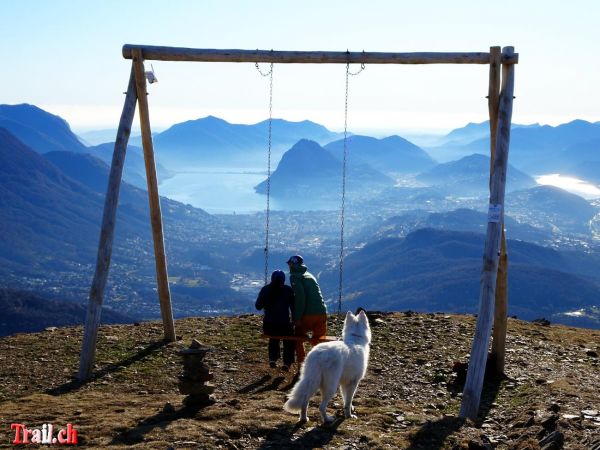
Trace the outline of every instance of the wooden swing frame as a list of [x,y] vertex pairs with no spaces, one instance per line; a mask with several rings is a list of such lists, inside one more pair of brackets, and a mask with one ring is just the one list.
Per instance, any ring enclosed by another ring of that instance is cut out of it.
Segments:
[[510,137],[514,84],[514,65],[518,63],[518,56],[512,47],[490,47],[490,52],[468,53],[442,53],[436,52],[410,53],[238,50],[200,49],[135,45],[124,45],[122,49],[123,58],[132,60],[131,73],[115,142],[104,208],[95,272],[90,291],[80,358],[78,378],[82,381],[90,378],[95,358],[98,327],[111,258],[119,193],[126,151],[137,103],[139,112],[148,191],[158,290],[165,341],[171,342],[176,339],[168,279],[162,220],[149,116],[144,60],[215,62],[342,64],[488,64],[490,69],[488,98],[491,146],[489,210],[481,279],[479,311],[460,413],[461,417],[476,418],[479,407],[488,350],[493,325],[493,338],[492,353],[496,362],[496,370],[502,374],[504,368],[507,310],[507,257],[503,221],[506,176]]

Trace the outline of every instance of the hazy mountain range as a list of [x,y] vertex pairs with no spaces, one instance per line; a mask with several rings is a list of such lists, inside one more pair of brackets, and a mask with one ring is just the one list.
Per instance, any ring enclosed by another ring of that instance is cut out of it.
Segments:
[[[600,162],[600,122],[591,123],[583,120],[574,121],[556,126],[534,124],[529,126],[513,125],[511,131],[509,160],[513,166],[531,175],[538,175],[542,173],[553,172],[563,173],[564,169],[579,166],[583,163],[594,162]],[[470,124],[465,128],[453,131],[438,146],[428,149],[431,155],[439,161],[449,161],[475,153],[489,155],[489,124],[485,122],[480,124]]]
[[[360,305],[368,309],[447,311],[477,313],[482,251],[485,235],[473,233],[438,230],[424,228],[411,233],[404,238],[385,238],[374,242],[349,256],[345,262],[346,300],[349,310]],[[588,269],[600,270],[600,260],[597,255],[586,258],[520,241],[509,240],[507,246],[510,250],[509,311],[521,318],[530,320],[544,316],[550,318],[560,310],[570,310],[597,305],[598,278],[590,279]],[[335,283],[336,273],[322,276],[324,283]]]
[[[253,125],[233,124],[217,117],[210,116],[177,124],[153,136],[158,161],[169,168],[176,169],[195,167],[265,167],[267,158],[267,144],[268,122],[264,121]],[[330,131],[321,125],[309,121],[291,122],[275,118],[272,123],[272,150],[274,159],[278,160],[284,151],[301,139],[309,139],[321,143],[327,143],[337,138],[338,134]]]
[[[456,195],[460,195],[481,194],[489,191],[489,183],[490,159],[488,155],[473,154],[464,157],[458,160],[439,164],[428,170],[422,172],[415,178],[421,182],[433,186],[442,187],[446,190],[452,192]],[[521,171],[513,167],[509,164],[507,175],[506,190],[509,191],[530,188],[538,185],[533,178]]]
[[[51,152],[41,155],[30,148],[4,128],[0,128],[0,277],[1,287],[31,288],[55,299],[58,292],[64,299],[84,301],[93,273],[109,169],[105,163],[89,154],[61,151]],[[123,312],[137,316],[141,305],[131,303],[131,295],[142,298],[153,294],[153,278],[154,274],[147,193],[125,182],[121,184],[117,225],[109,289],[113,289],[113,299],[129,295],[130,301],[121,306]],[[168,249],[173,259],[171,267],[175,275],[185,274],[185,263],[191,259],[197,260],[199,264],[217,268],[226,252],[215,258],[211,255],[212,246],[208,244],[203,245],[204,253],[189,245],[196,235],[210,239],[214,232],[226,239],[227,232],[218,229],[218,220],[203,211],[165,198],[161,198],[165,232],[169,234]],[[228,286],[229,276],[215,269],[202,273],[201,281],[189,286],[175,286],[179,299],[174,311],[187,309],[189,302],[203,304],[202,308],[221,303],[224,297],[229,300],[240,297]],[[181,267],[176,263],[181,260]]]
[[[431,168],[437,164],[424,150],[403,138],[399,136],[392,136],[381,139],[371,137],[354,135],[347,139],[347,149],[349,165],[366,164],[383,173],[391,175],[396,173],[418,173]],[[334,155],[340,161],[343,157],[344,141],[342,139],[327,144],[324,148]]]
[[[377,308],[467,311],[475,311],[486,219],[485,212],[489,158],[470,153],[453,162],[439,164],[424,150],[397,136],[381,139],[353,135],[348,142],[348,190],[361,199],[348,224],[348,240],[354,243],[347,260],[344,290],[349,304]],[[79,303],[86,301],[94,263],[112,144],[86,147],[63,120],[32,105],[0,105],[0,287],[17,289],[6,295],[29,300],[28,290],[37,293],[32,308],[45,298],[58,302],[64,297]],[[526,318],[557,314],[598,304],[599,260],[592,233],[598,207],[580,197],[552,187],[536,186],[529,174],[509,166],[506,220],[510,259],[510,312]],[[175,312],[180,315],[198,312],[248,310],[256,293],[247,285],[235,287],[232,280],[259,278],[262,241],[259,218],[252,216],[225,219],[209,215],[198,208],[161,198]],[[108,299],[125,316],[152,317],[156,308],[152,252],[146,191],[124,182],[121,189],[115,246]],[[339,194],[341,137],[312,122],[275,121],[281,157],[275,157],[271,182],[273,195],[326,197]],[[214,151],[231,164],[242,162],[251,147],[264,156],[265,124],[239,126],[211,117],[173,127],[155,136],[157,153],[165,155],[158,170],[161,177],[170,176],[177,170],[168,161],[199,163]],[[281,237],[276,255],[283,261],[290,248],[313,257],[325,292],[335,292],[335,242],[324,241],[315,247],[315,236],[336,225],[313,213],[310,234],[296,230],[297,240]],[[592,142],[597,125],[578,122],[559,127],[516,127],[515,131],[567,135],[571,127],[579,132],[571,142],[563,136],[562,148],[556,142],[554,155],[568,154],[574,166],[593,159],[596,154],[587,143]],[[137,185],[144,187],[142,151],[134,146],[128,149],[126,180],[137,179]],[[477,134],[485,125],[472,126],[467,138],[458,131],[447,139],[455,149],[469,139],[481,140]],[[410,187],[397,185],[397,176],[411,177],[428,186]],[[280,226],[292,226],[298,215],[279,212]],[[532,144],[535,149],[550,145],[551,138],[544,137]],[[460,196],[468,191],[475,198],[461,201]],[[6,298],[5,305],[16,305],[15,301]],[[530,242],[558,247],[553,250]],[[371,209],[378,212],[371,217],[365,216]],[[255,187],[264,193],[264,182]],[[205,147],[194,144],[204,139]],[[582,247],[573,240],[582,239]]]

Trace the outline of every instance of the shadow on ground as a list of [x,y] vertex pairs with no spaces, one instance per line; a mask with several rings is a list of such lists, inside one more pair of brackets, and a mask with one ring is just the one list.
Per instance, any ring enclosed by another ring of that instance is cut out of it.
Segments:
[[[466,419],[454,416],[446,416],[434,421],[428,421],[415,433],[410,438],[411,445],[406,450],[415,450],[419,449],[438,450],[443,447],[448,437],[459,430],[465,423]],[[489,376],[485,382],[482,391],[478,416],[477,421],[482,422],[487,416],[498,394],[502,381],[506,378]],[[448,384],[448,390],[454,393],[462,392],[463,384]]]
[[75,391],[79,389],[83,386],[91,382],[101,379],[107,375],[121,370],[133,364],[142,360],[168,344],[167,341],[162,340],[150,344],[145,348],[126,358],[116,363],[110,364],[93,373],[87,380],[83,381],[76,379],[71,380],[58,386],[45,390],[45,393],[51,395],[60,395]]
[[144,441],[144,436],[150,432],[156,427],[165,428],[171,423],[180,419],[193,418],[200,411],[211,404],[199,405],[187,405],[178,410],[173,409],[168,403],[164,409],[153,416],[147,418],[138,423],[135,427],[128,429],[122,430],[115,436],[111,442],[112,446],[121,444],[130,445],[136,444]]
[[326,426],[317,426],[303,433],[307,426],[298,423],[294,425],[287,423],[279,425],[272,433],[267,436],[265,441],[258,449],[286,449],[290,448],[307,449],[321,448],[327,445],[333,438],[336,433],[339,426],[344,421],[344,417],[337,417],[334,422]]
[[280,389],[279,388],[286,379],[286,377],[280,375],[273,378],[270,374],[265,374],[259,379],[237,390],[237,394],[262,393],[272,390],[276,390],[287,391],[292,388],[298,379],[298,376],[294,376],[287,385]]

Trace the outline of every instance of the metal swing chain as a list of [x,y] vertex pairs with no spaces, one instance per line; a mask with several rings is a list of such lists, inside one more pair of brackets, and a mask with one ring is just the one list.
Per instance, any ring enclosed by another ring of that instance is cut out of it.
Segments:
[[270,199],[271,177],[271,163],[272,141],[272,113],[273,91],[273,70],[274,64],[270,63],[270,69],[267,73],[263,73],[260,68],[258,62],[256,62],[255,66],[259,73],[264,77],[269,77],[269,109],[268,132],[268,147],[267,170],[267,196],[266,217],[265,236],[264,259],[264,284],[266,285],[268,281],[269,246],[270,220]]
[[359,70],[355,72],[350,72],[350,63],[347,63],[346,67],[345,88],[344,126],[343,151],[342,178],[342,194],[340,218],[340,243],[339,266],[338,304],[338,314],[341,314],[342,303],[343,281],[344,244],[345,210],[346,181],[348,146],[348,107],[349,85],[349,76],[355,76],[361,73],[365,68],[365,64],[361,62],[361,66]]

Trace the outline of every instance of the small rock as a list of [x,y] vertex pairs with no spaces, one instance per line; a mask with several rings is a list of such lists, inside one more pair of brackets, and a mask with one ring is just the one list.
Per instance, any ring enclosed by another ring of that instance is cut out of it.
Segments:
[[540,318],[533,320],[532,323],[542,326],[550,326],[551,322],[548,320],[544,318]]
[[598,358],[598,354],[597,352],[592,350],[588,350],[586,353],[587,356],[594,358]]
[[560,407],[557,403],[553,403],[548,407],[548,411],[555,412],[553,413],[558,413],[560,411]]
[[588,409],[586,410],[582,410],[581,413],[585,416],[597,416],[599,415],[599,411],[597,410]]
[[489,450],[493,448],[491,445],[487,444],[483,444],[483,443],[472,440],[471,439],[468,443],[468,450]]
[[515,422],[510,426],[513,428],[527,428],[532,426],[535,424],[535,420],[533,416],[531,416],[526,419],[519,420]]
[[53,326],[45,328],[45,331],[53,332],[57,330],[57,327]]
[[570,420],[577,419],[581,416],[578,415],[568,414],[563,414],[563,416],[562,417],[567,420]]
[[557,414],[553,414],[541,421],[541,425],[547,432],[551,432],[555,430],[556,428],[556,424],[559,420],[559,416]]
[[538,442],[542,450],[559,450],[563,448],[564,436],[560,431],[554,431]]

